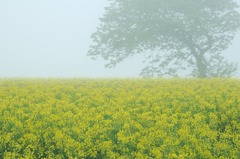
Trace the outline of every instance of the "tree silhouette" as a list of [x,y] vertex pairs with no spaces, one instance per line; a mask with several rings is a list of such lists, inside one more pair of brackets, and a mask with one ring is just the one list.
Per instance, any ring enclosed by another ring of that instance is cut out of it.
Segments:
[[180,70],[191,69],[191,75],[199,77],[221,77],[230,76],[237,70],[237,65],[226,61],[221,54],[223,50],[227,49],[231,43],[231,41],[240,27],[240,15],[237,11],[238,6],[234,0],[144,0],[108,0],[111,2],[109,7],[106,8],[106,12],[101,19],[101,23],[96,32],[91,35],[93,42],[89,50],[88,55],[95,59],[102,56],[107,62],[106,67],[114,67],[120,62],[130,56],[137,54],[144,54],[147,65],[142,70],[141,75],[146,76],[158,76],[169,75],[173,76],[177,75]]

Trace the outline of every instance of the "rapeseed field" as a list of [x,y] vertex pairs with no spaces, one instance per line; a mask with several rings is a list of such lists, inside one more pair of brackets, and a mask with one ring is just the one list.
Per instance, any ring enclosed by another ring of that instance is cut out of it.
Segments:
[[153,158],[221,158],[239,158],[240,154],[240,80],[236,79],[61,79],[1,79],[0,84],[0,158],[13,159],[24,158],[28,159],[35,158],[75,159],[82,158],[92,159],[109,158],[123,159],[134,158],[142,159]]

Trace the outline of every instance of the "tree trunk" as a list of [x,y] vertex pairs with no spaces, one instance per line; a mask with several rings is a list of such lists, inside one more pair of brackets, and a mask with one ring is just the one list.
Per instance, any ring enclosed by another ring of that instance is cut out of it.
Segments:
[[[199,48],[195,43],[194,45],[193,39],[191,35],[188,35],[190,36],[186,38],[182,41],[186,41],[185,42],[187,46],[191,52],[191,53],[194,57],[196,61],[196,63],[197,69],[199,73],[199,77],[202,78],[206,78],[207,76],[207,64],[205,60],[204,53],[205,55],[206,51],[211,48],[211,42],[208,47],[204,49]],[[200,51],[197,51],[198,50]]]
[[207,76],[207,67],[205,62],[204,64],[204,56],[200,54],[195,56],[194,56],[196,60],[197,64],[196,62],[197,66],[197,68],[199,73],[199,77],[202,78],[206,78]]

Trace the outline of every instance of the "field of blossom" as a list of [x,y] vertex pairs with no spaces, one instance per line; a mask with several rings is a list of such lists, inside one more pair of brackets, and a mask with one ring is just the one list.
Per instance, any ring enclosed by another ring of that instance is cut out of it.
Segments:
[[206,158],[238,158],[240,154],[240,81],[236,79],[61,79],[1,79],[0,84],[0,158],[12,159],[19,158],[54,158],[58,159],[93,158],[115,158],[119,159],[136,158]]

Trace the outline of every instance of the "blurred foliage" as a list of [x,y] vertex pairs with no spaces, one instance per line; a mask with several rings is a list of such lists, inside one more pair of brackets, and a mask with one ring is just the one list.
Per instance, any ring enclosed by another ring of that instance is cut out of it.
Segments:
[[107,61],[106,67],[114,67],[127,58],[137,54],[143,54],[145,58],[145,62],[141,74],[143,76],[165,76],[163,75],[177,76],[181,71],[188,70],[192,71],[191,75],[199,77],[228,77],[233,75],[237,68],[236,64],[226,61],[221,54],[223,50],[227,49],[230,45],[236,33],[240,28],[240,14],[237,10],[238,6],[235,0],[144,0],[110,0],[110,4],[105,13],[101,19],[101,23],[96,32],[92,34],[92,44],[89,50],[88,55],[94,59],[101,57]]
[[36,80],[20,79],[16,80],[0,80],[0,158],[12,159],[17,158],[54,158],[58,159],[65,158],[73,159],[78,158],[154,158],[238,158],[240,154],[240,81],[232,79],[83,79],[61,80]]

